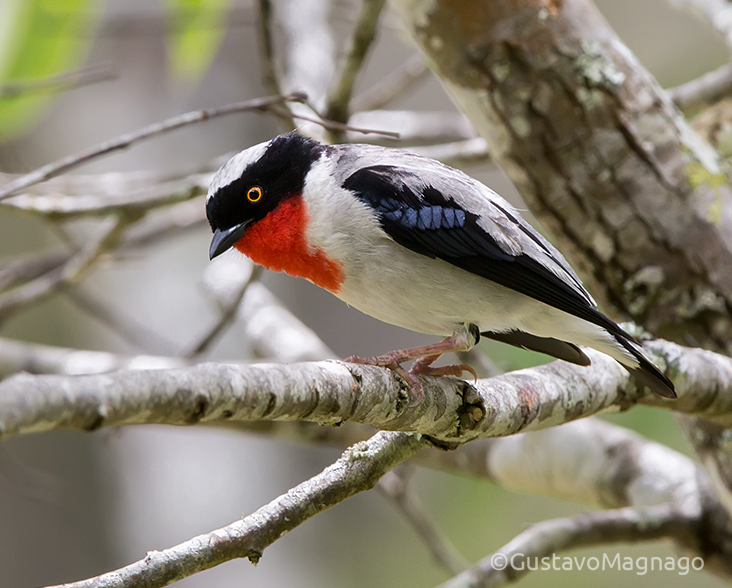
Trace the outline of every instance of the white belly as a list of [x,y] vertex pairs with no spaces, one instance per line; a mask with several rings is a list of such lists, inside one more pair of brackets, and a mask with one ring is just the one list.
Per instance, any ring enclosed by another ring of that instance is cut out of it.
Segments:
[[482,331],[503,331],[516,328],[542,308],[548,312],[556,312],[549,307],[530,298],[444,262],[415,253],[386,238],[377,250],[371,249],[360,254],[358,262],[349,264],[354,270],[347,274],[339,297],[350,305],[380,320],[419,332],[444,336],[450,335],[463,324],[472,323],[478,325]]
[[347,274],[341,291],[337,296],[350,305],[380,320],[414,331],[446,337],[452,334],[465,324],[476,324],[482,332],[503,332],[516,329],[541,337],[550,337],[580,345],[590,346],[627,361],[627,353],[623,351],[605,329],[440,260],[430,258],[413,252],[389,240],[376,249],[359,255],[358,263],[350,265],[358,270]]

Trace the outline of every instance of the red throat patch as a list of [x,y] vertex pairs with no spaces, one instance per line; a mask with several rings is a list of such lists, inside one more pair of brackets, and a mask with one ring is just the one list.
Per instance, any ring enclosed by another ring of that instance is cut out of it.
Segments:
[[334,293],[339,292],[344,278],[342,264],[327,257],[322,251],[310,248],[306,242],[305,233],[309,218],[301,196],[296,196],[285,200],[264,218],[251,226],[244,236],[235,245],[236,249],[267,269],[284,272],[290,275],[305,278],[319,286]]

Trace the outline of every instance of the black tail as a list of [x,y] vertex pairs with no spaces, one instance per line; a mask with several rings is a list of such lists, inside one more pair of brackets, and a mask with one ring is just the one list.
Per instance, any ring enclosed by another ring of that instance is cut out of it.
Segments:
[[[637,347],[634,339],[617,325],[600,314],[613,328],[609,335],[638,362],[639,366],[630,366],[623,363],[620,354],[612,354],[626,370],[640,383],[646,386],[658,395],[667,398],[677,398],[673,383],[652,363],[645,356]],[[590,365],[590,360],[577,346],[571,343],[552,338],[539,337],[522,331],[514,330],[505,332],[482,332],[482,336],[518,347],[535,351],[582,366]],[[609,351],[598,347],[602,351]]]
[[575,345],[567,342],[552,338],[540,337],[518,330],[503,332],[484,332],[480,334],[491,339],[521,348],[538,352],[582,366],[587,366],[591,363],[588,357]]
[[677,398],[677,396],[674,385],[669,378],[644,356],[642,352],[635,347],[631,341],[615,334],[615,337],[619,344],[633,356],[640,364],[636,367],[632,367],[621,363],[626,370],[640,383],[644,385],[657,394],[663,397],[673,399]]

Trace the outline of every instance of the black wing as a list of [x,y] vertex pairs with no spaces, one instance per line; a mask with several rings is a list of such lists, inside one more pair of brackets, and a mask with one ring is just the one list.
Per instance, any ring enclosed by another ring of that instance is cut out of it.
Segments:
[[[422,181],[414,174],[393,166],[377,165],[360,169],[346,179],[343,186],[379,213],[381,227],[394,241],[411,250],[428,257],[441,259],[463,269],[602,327],[626,340],[633,338],[590,304],[579,286],[580,290],[568,283],[544,265],[526,253],[511,254],[505,251],[494,237],[478,224],[478,215],[465,210],[448,195]],[[512,221],[512,230],[521,231],[553,259],[557,258],[532,231],[520,223],[496,203],[491,203]]]

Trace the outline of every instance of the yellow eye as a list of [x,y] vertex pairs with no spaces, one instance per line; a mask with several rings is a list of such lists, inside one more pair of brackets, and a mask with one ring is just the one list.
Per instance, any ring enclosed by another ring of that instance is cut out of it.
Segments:
[[249,189],[247,193],[247,198],[250,202],[254,203],[259,201],[263,197],[263,192],[261,188],[257,186],[254,186]]

